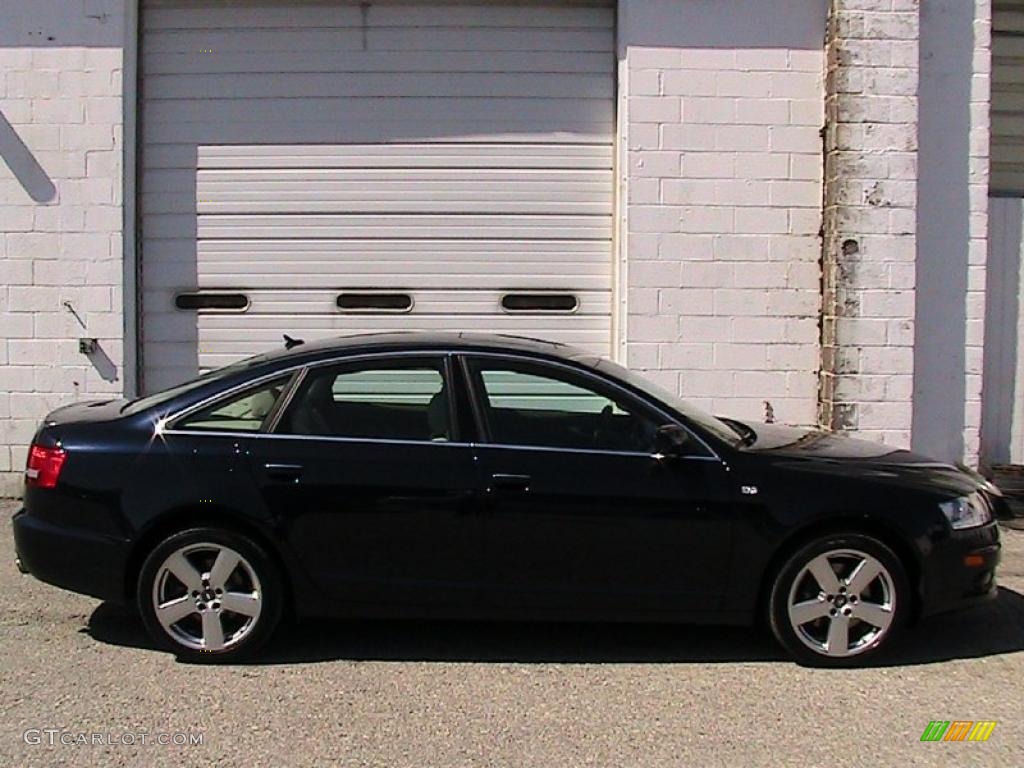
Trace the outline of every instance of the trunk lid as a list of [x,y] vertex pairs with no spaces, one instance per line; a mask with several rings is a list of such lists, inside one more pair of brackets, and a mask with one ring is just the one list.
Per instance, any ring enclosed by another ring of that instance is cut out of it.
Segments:
[[55,427],[73,424],[102,422],[116,419],[121,416],[121,408],[127,401],[123,399],[109,399],[69,404],[56,409],[48,414],[43,421],[43,425],[47,427]]

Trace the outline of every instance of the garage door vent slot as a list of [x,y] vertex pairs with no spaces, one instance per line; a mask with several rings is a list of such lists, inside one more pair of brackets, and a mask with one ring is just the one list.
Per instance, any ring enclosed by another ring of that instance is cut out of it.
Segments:
[[504,311],[511,313],[531,312],[560,313],[572,313],[578,310],[579,304],[578,298],[572,294],[546,293],[509,293],[502,296],[501,305]]
[[344,312],[381,312],[404,313],[411,311],[413,306],[413,299],[409,294],[401,293],[372,293],[349,292],[339,294],[336,300],[337,307]]
[[182,310],[208,310],[242,312],[248,310],[250,303],[248,295],[240,293],[226,293],[190,292],[177,294],[174,301],[176,308]]

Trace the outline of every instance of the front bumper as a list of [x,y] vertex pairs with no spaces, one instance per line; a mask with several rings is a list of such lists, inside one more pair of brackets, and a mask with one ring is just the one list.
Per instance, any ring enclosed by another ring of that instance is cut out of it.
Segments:
[[998,590],[995,575],[1000,560],[1001,548],[998,525],[994,521],[976,528],[953,532],[935,543],[932,551],[925,561],[922,571],[921,592],[921,616],[928,616],[967,607],[996,597]]
[[29,515],[22,509],[12,519],[17,563],[20,571],[32,575],[41,581],[72,591],[107,600],[123,600],[126,594],[124,579],[129,551],[129,542],[83,530],[58,526]]

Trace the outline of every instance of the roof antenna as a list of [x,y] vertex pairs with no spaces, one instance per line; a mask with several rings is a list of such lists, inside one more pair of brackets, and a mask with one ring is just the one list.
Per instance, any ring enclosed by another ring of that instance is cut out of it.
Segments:
[[283,334],[285,345],[286,350],[290,350],[294,347],[304,344],[304,339],[299,339],[293,338],[287,334]]

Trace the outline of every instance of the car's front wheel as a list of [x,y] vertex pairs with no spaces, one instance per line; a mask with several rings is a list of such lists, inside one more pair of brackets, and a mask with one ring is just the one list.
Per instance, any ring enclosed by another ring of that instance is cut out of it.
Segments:
[[216,528],[192,528],[170,536],[154,548],[141,567],[137,588],[137,602],[146,627],[157,642],[175,652],[180,658],[195,661],[233,661],[253,652],[269,638],[279,620],[282,604],[281,578],[274,563],[257,543],[237,532]]
[[779,571],[771,590],[769,610],[772,630],[779,642],[801,663],[818,666],[851,666],[868,662],[890,648],[904,626],[911,606],[910,590],[905,568],[892,550],[876,538],[860,534],[850,533],[824,536],[801,547],[790,556]]

